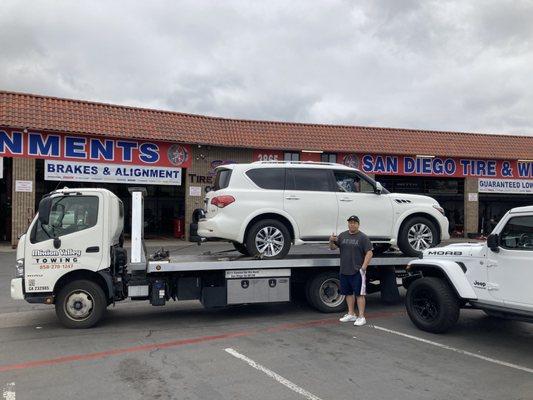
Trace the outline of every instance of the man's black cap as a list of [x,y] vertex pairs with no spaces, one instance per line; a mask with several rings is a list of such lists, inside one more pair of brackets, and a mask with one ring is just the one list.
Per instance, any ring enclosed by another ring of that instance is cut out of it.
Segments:
[[360,223],[359,217],[355,216],[357,215],[353,215],[349,217],[347,221],[354,221],[358,223]]

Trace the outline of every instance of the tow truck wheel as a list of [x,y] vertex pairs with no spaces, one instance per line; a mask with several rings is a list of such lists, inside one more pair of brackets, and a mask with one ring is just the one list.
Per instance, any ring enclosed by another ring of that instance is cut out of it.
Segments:
[[63,325],[68,328],[76,328],[80,329],[93,327],[102,317],[107,305],[106,297],[104,292],[98,284],[89,280],[78,280],[66,284],[60,291],[57,297],[55,305],[56,313],[58,318]]
[[233,245],[236,250],[242,254],[246,256],[249,256],[250,254],[247,249],[245,245],[237,242],[233,242]]
[[415,281],[409,286],[406,296],[406,306],[407,312],[411,320],[419,329],[434,333],[441,333],[446,331],[452,327],[458,320],[460,309],[460,304],[459,300],[454,292],[447,282],[442,279],[433,277],[424,277]]
[[343,311],[346,307],[345,296],[340,294],[340,283],[338,273],[332,271],[318,274],[307,282],[306,289],[306,296],[310,305],[320,311],[326,313],[335,313]]

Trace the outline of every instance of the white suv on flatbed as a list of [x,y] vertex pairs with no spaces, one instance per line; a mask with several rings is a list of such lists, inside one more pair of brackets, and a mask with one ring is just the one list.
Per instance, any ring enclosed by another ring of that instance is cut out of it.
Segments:
[[205,198],[206,210],[195,210],[198,227],[198,236],[204,240],[224,240],[232,242],[241,253],[266,258],[283,258],[288,252],[292,242],[296,245],[307,243],[326,243],[331,234],[345,231],[349,215],[357,215],[361,221],[361,228],[371,239],[378,253],[396,244],[405,255],[414,256],[448,238],[448,221],[437,201],[430,197],[417,195],[388,193],[381,185],[360,171],[343,165],[330,163],[290,162],[256,162],[247,164],[232,164],[218,167],[213,191],[209,192]]

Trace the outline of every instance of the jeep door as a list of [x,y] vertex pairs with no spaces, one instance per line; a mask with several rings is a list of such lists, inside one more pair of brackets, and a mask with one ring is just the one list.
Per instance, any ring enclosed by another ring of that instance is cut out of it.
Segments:
[[392,237],[393,217],[393,210],[392,205],[388,196],[379,194],[375,192],[374,185],[362,175],[358,174],[356,171],[334,170],[334,175],[336,187],[339,210],[337,225],[337,231],[340,232],[347,229],[347,220],[350,215],[357,215],[360,219],[360,229],[369,236],[371,240],[388,240]]
[[300,239],[304,241],[327,241],[332,233],[336,232],[336,227],[338,215],[338,203],[334,189],[332,172],[328,169],[310,168],[287,168],[286,185],[284,196],[284,210],[293,217],[297,224],[300,232]]
[[500,241],[499,252],[489,251],[489,260],[487,288],[494,297],[502,301],[507,305],[533,311],[533,291],[530,286],[533,281],[533,216],[518,215],[509,219],[500,233]]

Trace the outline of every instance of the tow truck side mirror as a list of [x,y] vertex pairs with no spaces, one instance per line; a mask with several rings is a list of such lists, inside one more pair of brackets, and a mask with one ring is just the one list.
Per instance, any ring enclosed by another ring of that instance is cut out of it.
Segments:
[[46,197],[41,200],[39,204],[38,211],[39,216],[38,217],[39,221],[44,225],[48,225],[52,202],[52,200],[50,197]]
[[497,234],[490,234],[487,238],[487,246],[494,252],[498,252],[499,250],[499,235]]

